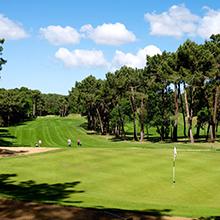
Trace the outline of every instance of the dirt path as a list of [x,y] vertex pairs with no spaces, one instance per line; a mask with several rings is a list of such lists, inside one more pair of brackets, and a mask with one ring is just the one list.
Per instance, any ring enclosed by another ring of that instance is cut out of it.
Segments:
[[10,156],[25,155],[32,154],[44,152],[56,150],[61,148],[54,148],[38,147],[0,147],[0,157],[6,157]]

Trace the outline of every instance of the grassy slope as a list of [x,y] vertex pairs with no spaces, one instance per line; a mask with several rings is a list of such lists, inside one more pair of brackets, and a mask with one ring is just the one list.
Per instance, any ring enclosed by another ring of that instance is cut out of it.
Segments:
[[[84,207],[94,207],[101,206],[107,208],[116,208],[136,210],[147,210],[154,209],[161,210],[170,209],[166,214],[185,216],[207,216],[220,215],[220,174],[219,176],[220,168],[219,151],[196,152],[188,150],[197,148],[204,149],[210,149],[209,144],[194,145],[193,147],[189,144],[178,144],[177,177],[177,181],[175,185],[172,184],[172,144],[155,144],[149,143],[143,144],[131,142],[113,142],[105,137],[98,137],[95,135],[86,135],[84,129],[80,126],[83,122],[82,118],[76,117],[73,121],[73,118],[63,119],[51,117],[39,119],[20,126],[9,128],[10,135],[16,136],[16,138],[6,140],[13,141],[14,145],[28,145],[34,146],[35,141],[39,139],[43,139],[43,146],[55,147],[58,146],[64,147],[67,145],[66,140],[70,137],[74,140],[80,137],[84,146],[79,149],[66,149],[56,152],[13,158],[8,158],[0,159],[0,192],[2,194],[20,199],[29,199],[43,202],[51,200],[57,203],[68,205],[76,205]],[[50,200],[46,195],[51,194],[51,187],[59,194]],[[4,178],[1,174],[16,174],[16,177]],[[70,185],[63,183],[74,182],[79,180],[79,183]],[[64,185],[53,188],[55,183],[60,183]],[[78,190],[83,192],[68,192],[68,190]],[[30,193],[29,189],[36,189],[36,191]],[[66,198],[62,193],[67,193]],[[42,189],[42,194],[38,194]],[[16,181],[10,183],[10,180]],[[44,183],[44,185],[38,185]]]
[[[10,146],[35,146],[35,144],[40,138],[42,141],[42,146],[47,147],[67,147],[67,139],[71,137],[74,146],[76,146],[76,142],[79,137],[84,147],[139,147],[156,148],[160,147],[162,148],[173,147],[173,144],[149,143],[141,143],[130,141],[114,141],[113,137],[109,136],[103,136],[91,134],[86,134],[86,130],[81,126],[85,123],[85,119],[77,115],[66,118],[54,117],[45,117],[39,118],[34,121],[27,122],[18,126],[4,128],[5,131],[8,131],[7,135],[0,131],[0,138],[4,141]],[[182,148],[196,148],[219,147],[220,145],[217,143],[212,145],[208,143],[191,145],[179,142],[177,145]],[[155,129],[151,129],[150,132],[151,136],[155,137],[157,135]],[[1,138],[2,134],[8,137]],[[129,126],[132,124],[129,124],[127,128],[130,132]],[[180,121],[180,131],[182,126]]]

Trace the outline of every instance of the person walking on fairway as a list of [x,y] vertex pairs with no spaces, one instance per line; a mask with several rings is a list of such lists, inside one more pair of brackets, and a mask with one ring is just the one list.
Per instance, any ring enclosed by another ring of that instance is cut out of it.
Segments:
[[40,139],[38,142],[39,147],[41,147],[42,141]]
[[71,147],[71,140],[70,137],[67,141],[68,146]]
[[78,148],[80,145],[81,147],[81,142],[79,138],[77,141]]

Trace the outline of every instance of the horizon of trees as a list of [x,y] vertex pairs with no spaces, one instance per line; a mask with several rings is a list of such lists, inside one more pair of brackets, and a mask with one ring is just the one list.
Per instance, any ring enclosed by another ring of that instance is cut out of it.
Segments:
[[[80,82],[76,82],[74,87],[69,92],[68,96],[53,94],[43,94],[38,90],[31,90],[24,87],[8,90],[4,89],[0,89],[0,125],[7,126],[41,116],[53,114],[55,115],[66,116],[70,113],[79,113],[87,118],[88,129],[95,131],[103,135],[112,134],[119,138],[126,139],[125,124],[132,121],[133,127],[133,139],[143,141],[148,133],[149,127],[155,127],[161,141],[168,139],[174,141],[178,141],[178,126],[181,113],[184,127],[183,132],[183,137],[188,137],[192,144],[196,138],[200,138],[200,132],[206,125],[207,129],[206,140],[215,141],[220,117],[219,87],[220,85],[220,34],[212,36],[202,44],[198,44],[190,40],[186,40],[175,52],[169,52],[165,51],[161,54],[146,57],[146,65],[142,70],[124,66],[114,72],[107,72],[105,80],[97,79],[91,75],[87,77]],[[193,119],[196,119],[196,134],[193,133]],[[5,59],[1,58],[0,66],[6,63]],[[0,44],[4,44],[4,40],[0,40]],[[0,56],[3,49],[1,45],[0,50]]]
[[32,90],[22,86],[19,90],[18,88],[12,89],[0,89],[0,126],[8,126],[12,125],[29,120],[35,119],[37,116],[56,115],[63,117],[67,116],[69,111],[68,98],[67,96],[55,94],[43,94],[38,90]]
[[[97,79],[91,75],[76,84],[69,93],[70,112],[80,113],[87,117],[88,125],[88,129],[96,131],[103,135],[108,134],[114,134],[116,137],[125,138],[125,124],[129,121],[133,121],[133,139],[143,141],[147,130],[151,127],[155,127],[162,141],[169,139],[173,141],[178,141],[178,125],[179,115],[182,114],[184,127],[183,132],[184,137],[189,137],[190,142],[193,144],[195,139],[200,137],[200,131],[207,125],[207,135],[206,140],[213,142],[216,140],[216,134],[220,117],[219,105],[220,67],[220,34],[212,36],[202,44],[198,44],[190,40],[186,40],[175,52],[169,52],[165,51],[160,55],[158,54],[151,57],[147,56],[145,69],[136,69],[124,66],[112,73],[108,72],[104,80]],[[196,118],[196,135],[193,134],[193,118]],[[137,131],[137,122],[140,126],[140,132]]]

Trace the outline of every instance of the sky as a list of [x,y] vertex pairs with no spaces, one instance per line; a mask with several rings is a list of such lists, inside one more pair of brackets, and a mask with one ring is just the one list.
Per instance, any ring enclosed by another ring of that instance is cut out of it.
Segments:
[[186,39],[190,39],[198,43],[202,43],[209,38],[211,34],[220,34],[220,0],[214,0],[109,0],[37,0],[0,0],[0,38],[5,38],[4,48],[2,57],[8,61],[0,73],[0,88],[12,89],[24,86],[30,89],[37,89],[44,93],[54,93],[67,95],[76,82],[82,80],[89,75],[93,75],[97,78],[104,79],[106,73],[114,71],[125,65],[135,68],[143,68],[146,63],[146,55],[155,55],[165,50],[171,52],[175,51]]

